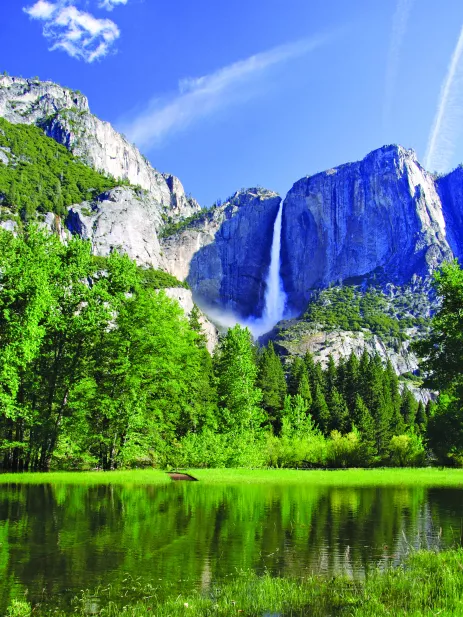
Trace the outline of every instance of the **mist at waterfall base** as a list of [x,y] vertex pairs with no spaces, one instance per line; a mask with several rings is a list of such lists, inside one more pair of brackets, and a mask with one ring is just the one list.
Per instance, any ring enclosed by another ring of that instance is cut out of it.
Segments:
[[270,266],[266,279],[266,289],[264,299],[264,308],[262,316],[244,319],[236,315],[232,311],[215,307],[201,307],[210,319],[219,326],[223,328],[228,328],[238,324],[248,328],[256,339],[272,330],[275,325],[284,318],[292,318],[287,309],[287,298],[280,272],[281,268],[281,239],[283,202],[281,202],[274,225],[271,250]]

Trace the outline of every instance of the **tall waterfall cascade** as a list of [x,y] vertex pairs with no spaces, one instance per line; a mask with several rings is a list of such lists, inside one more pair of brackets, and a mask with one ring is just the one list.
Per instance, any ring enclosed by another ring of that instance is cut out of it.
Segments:
[[283,200],[280,204],[274,225],[271,252],[271,256],[269,269],[266,280],[265,302],[262,317],[254,320],[248,324],[255,337],[257,337],[271,330],[283,317],[285,312],[287,299],[281,276],[281,240]]

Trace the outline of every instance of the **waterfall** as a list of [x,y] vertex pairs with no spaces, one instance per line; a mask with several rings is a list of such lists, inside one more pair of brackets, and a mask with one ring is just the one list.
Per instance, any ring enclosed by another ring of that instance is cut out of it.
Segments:
[[274,225],[271,252],[271,256],[269,269],[266,280],[265,303],[262,317],[253,321],[249,326],[255,337],[257,337],[271,330],[277,322],[283,318],[286,306],[286,294],[284,290],[283,283],[280,273],[281,265],[281,241],[283,201],[281,201]]
[[281,262],[281,237],[283,200],[280,204],[274,226],[271,253],[271,258],[269,270],[266,281],[265,304],[263,315],[263,321],[271,324],[270,328],[283,318],[286,302],[286,295],[284,291],[282,278],[280,274]]

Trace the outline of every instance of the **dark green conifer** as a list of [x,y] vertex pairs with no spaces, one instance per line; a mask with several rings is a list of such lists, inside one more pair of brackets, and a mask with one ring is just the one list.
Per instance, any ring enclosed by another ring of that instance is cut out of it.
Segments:
[[298,393],[299,385],[303,375],[306,371],[305,365],[303,360],[299,357],[295,357],[291,364],[289,376],[288,381],[288,393],[293,396]]
[[328,434],[330,421],[330,413],[324,394],[322,387],[318,384],[316,384],[313,397],[311,412],[313,419],[319,428],[325,435]]
[[284,371],[279,357],[275,352],[273,343],[269,342],[268,346],[261,351],[258,363],[258,370],[257,385],[262,391],[262,405],[268,416],[269,421],[278,433],[280,429],[280,418],[283,407],[287,389]]

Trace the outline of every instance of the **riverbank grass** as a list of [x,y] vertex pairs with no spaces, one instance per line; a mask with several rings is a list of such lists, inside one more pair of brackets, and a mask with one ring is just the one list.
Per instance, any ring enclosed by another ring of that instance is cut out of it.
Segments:
[[85,472],[76,471],[66,472],[41,472],[19,473],[10,473],[0,474],[0,485],[9,484],[63,484],[86,485],[104,485],[111,484],[134,485],[163,485],[172,483],[169,477],[164,471],[152,469],[140,470],[93,471]]
[[[225,485],[240,484],[260,484],[305,485],[365,487],[374,486],[410,486],[463,488],[463,469],[413,468],[385,468],[381,469],[312,470],[270,469],[190,469],[182,471],[191,475],[203,484]],[[172,483],[166,471],[151,469],[145,470],[126,470],[105,472],[101,471],[81,472],[65,472],[0,474],[0,484],[74,484],[83,485],[110,484],[133,485],[163,485]]]
[[361,487],[362,486],[407,486],[450,487],[463,488],[463,469],[415,468],[397,468],[363,469],[352,468],[344,470],[301,470],[279,469],[256,470],[242,469],[189,469],[185,471],[205,484],[299,484]]
[[108,586],[96,593],[85,593],[75,600],[72,612],[66,613],[59,611],[41,612],[40,606],[32,608],[27,602],[18,600],[10,606],[7,617],[44,617],[52,614],[56,617],[71,615],[79,617],[97,612],[102,617],[228,617],[241,615],[249,617],[275,616],[294,617],[298,616],[325,617],[332,615],[355,617],[429,617],[437,615],[448,617],[463,617],[463,550],[459,549],[437,553],[426,551],[411,553],[402,567],[371,571],[364,580],[354,580],[344,577],[309,576],[305,578],[273,578],[268,575],[258,576],[249,572],[239,572],[232,582],[211,585],[206,590],[184,595],[180,589],[169,600],[159,600],[156,586],[137,589],[137,581],[128,577],[121,586]]

